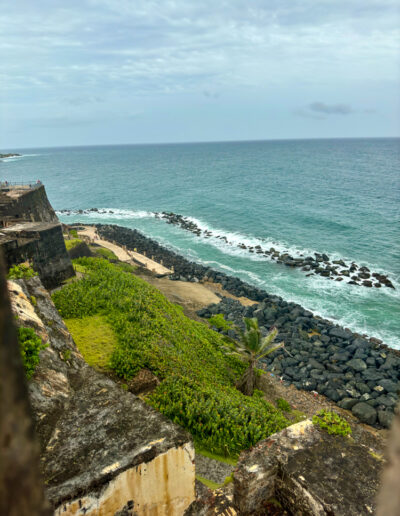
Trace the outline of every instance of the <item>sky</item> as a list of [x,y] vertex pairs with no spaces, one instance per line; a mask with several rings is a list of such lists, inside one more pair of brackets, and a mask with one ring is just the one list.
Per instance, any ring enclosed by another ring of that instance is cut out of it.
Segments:
[[159,0],[14,0],[3,5],[0,23],[0,151],[12,148],[141,143],[346,137],[388,137],[400,135],[400,18],[398,0]]

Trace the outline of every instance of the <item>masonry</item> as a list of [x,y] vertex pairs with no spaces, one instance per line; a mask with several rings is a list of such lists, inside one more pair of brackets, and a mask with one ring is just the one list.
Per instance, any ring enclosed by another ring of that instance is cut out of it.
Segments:
[[0,192],[0,247],[3,251],[7,268],[29,260],[38,273],[43,283],[48,289],[56,286],[66,279],[74,275],[74,271],[70,259],[66,250],[62,232],[62,227],[55,213],[48,200],[44,185],[2,185]]

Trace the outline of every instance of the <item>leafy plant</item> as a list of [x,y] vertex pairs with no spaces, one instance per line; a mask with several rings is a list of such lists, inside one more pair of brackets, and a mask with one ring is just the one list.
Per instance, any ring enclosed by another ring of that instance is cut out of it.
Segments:
[[317,425],[322,429],[325,430],[330,434],[341,435],[346,436],[352,433],[351,428],[349,424],[342,418],[334,412],[325,410],[322,410],[312,417],[312,422]]
[[38,275],[29,264],[25,263],[21,263],[10,268],[8,274],[8,279],[28,279]]
[[33,329],[24,327],[18,327],[18,337],[22,359],[25,370],[26,376],[28,380],[32,377],[37,366],[39,362],[39,352],[47,347],[36,334]]
[[69,234],[73,237],[77,239],[78,238],[78,234],[77,230],[73,229],[70,229],[69,232]]
[[276,401],[276,406],[281,410],[287,412],[291,412],[292,408],[290,404],[283,398],[278,398]]
[[212,316],[209,320],[210,325],[216,327],[216,328],[226,332],[230,329],[232,328],[233,323],[230,321],[226,321],[223,314],[221,313],[222,314],[217,314]]
[[237,388],[244,394],[248,396],[252,396],[256,382],[256,374],[255,370],[258,361],[274,351],[284,346],[283,342],[274,345],[273,342],[278,333],[277,329],[273,328],[267,336],[263,338],[256,318],[244,318],[245,328],[244,332],[240,327],[236,328],[240,336],[240,345],[237,349],[240,353],[247,364],[247,368],[243,375],[237,383]]

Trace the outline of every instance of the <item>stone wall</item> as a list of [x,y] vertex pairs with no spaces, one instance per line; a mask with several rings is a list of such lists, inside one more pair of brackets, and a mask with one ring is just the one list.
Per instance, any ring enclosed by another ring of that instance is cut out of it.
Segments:
[[3,250],[7,268],[28,260],[33,264],[34,269],[38,272],[43,283],[48,288],[54,287],[75,274],[66,249],[62,233],[62,228],[55,213],[48,200],[44,185],[32,188],[26,187],[10,188],[9,191],[1,190],[0,195],[0,220],[4,226],[0,230],[0,246]]
[[[118,384],[88,366],[84,361],[40,280],[36,277],[28,280],[8,281],[13,310],[22,325],[32,327],[48,346],[40,355],[40,362],[28,387],[36,428],[41,447],[41,468],[46,487],[46,493],[57,515],[94,515],[127,516],[151,514],[165,516],[182,514],[194,499],[195,470],[193,445],[189,434],[154,410],[137,397],[121,388]],[[35,306],[30,302],[35,298]]]
[[46,288],[51,288],[56,286],[75,274],[73,269],[72,264],[66,249],[60,223],[21,223],[2,230],[5,239],[1,244],[4,254],[7,268],[25,261],[30,261],[37,272]]
[[58,222],[58,219],[47,197],[44,185],[29,188],[23,187],[19,188],[13,187],[8,191],[2,190],[0,197],[4,199],[8,203],[1,203],[0,218],[13,218],[30,221],[51,222]]

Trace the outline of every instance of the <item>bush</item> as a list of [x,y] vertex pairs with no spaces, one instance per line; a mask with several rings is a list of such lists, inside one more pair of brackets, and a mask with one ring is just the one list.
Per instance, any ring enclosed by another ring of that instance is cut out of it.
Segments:
[[155,288],[132,274],[128,274],[114,264],[100,258],[81,258],[73,262],[85,269],[85,276],[80,280],[67,285],[53,294],[53,299],[62,317],[70,319],[101,315],[112,328],[117,340],[111,359],[111,367],[123,380],[129,380],[142,368],[148,368],[163,381],[148,398],[149,403],[172,420],[183,426],[192,433],[197,442],[211,450],[226,454],[237,455],[241,450],[253,445],[259,440],[286,426],[288,422],[279,410],[258,397],[248,398],[236,390],[235,383],[246,367],[241,359],[225,352],[227,338],[213,331],[203,324],[187,318],[183,313],[182,308],[171,303]]
[[232,328],[233,323],[229,321],[226,321],[223,314],[221,313],[222,314],[217,314],[212,316],[209,320],[210,325],[211,325],[215,327],[220,330],[227,332],[228,330]]
[[312,417],[312,422],[317,425],[322,429],[325,430],[330,434],[342,435],[345,436],[351,434],[351,428],[349,424],[342,418],[335,413],[330,411],[322,410]]
[[20,264],[10,268],[8,274],[8,279],[26,279],[31,278],[38,275],[29,264],[23,263]]
[[18,327],[18,337],[22,359],[25,370],[26,376],[28,380],[32,377],[37,366],[39,362],[39,352],[47,347],[42,342],[40,338],[36,334],[33,329],[24,327]]
[[78,234],[77,230],[73,229],[70,229],[69,232],[70,235],[76,239],[78,238]]
[[290,412],[292,409],[291,405],[284,399],[282,398],[278,398],[276,401],[276,405],[279,409],[283,411]]

